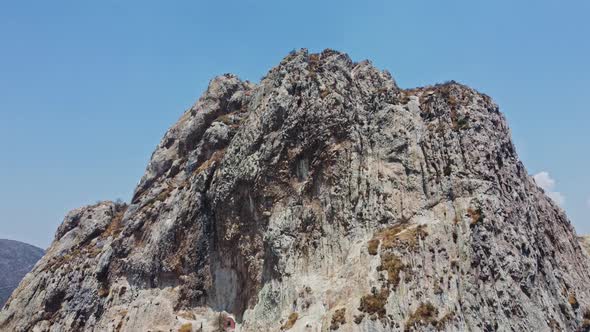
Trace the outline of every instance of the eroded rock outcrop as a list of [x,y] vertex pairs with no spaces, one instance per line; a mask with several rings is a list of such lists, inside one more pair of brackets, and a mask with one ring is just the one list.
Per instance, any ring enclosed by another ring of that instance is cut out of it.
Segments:
[[129,206],[106,202],[72,212],[67,216],[46,256],[24,280],[0,314],[0,329],[9,331],[106,331],[212,331],[236,328],[241,331],[389,331],[436,330],[511,331],[571,331],[590,327],[589,263],[564,212],[537,187],[516,155],[505,119],[489,97],[454,82],[409,90],[400,89],[390,75],[365,62],[355,63],[346,55],[330,49],[315,55],[303,50],[290,54],[258,84],[242,81],[230,74],[214,78],[205,93],[166,134],[154,153]]
[[590,255],[590,236],[588,235],[584,235],[586,236],[579,236],[578,239],[583,249],[585,249],[588,254]]

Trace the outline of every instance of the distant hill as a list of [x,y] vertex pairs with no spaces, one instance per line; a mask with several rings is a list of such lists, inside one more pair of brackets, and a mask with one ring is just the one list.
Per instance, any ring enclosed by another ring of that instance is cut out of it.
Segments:
[[18,285],[21,280],[32,268],[35,264],[44,254],[44,250],[28,244],[16,241],[4,239],[0,239],[0,307],[2,307],[13,291]]

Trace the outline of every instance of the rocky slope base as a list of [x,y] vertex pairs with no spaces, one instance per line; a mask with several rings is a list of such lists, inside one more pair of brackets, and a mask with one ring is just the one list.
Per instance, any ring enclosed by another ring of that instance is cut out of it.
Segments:
[[35,264],[44,254],[44,250],[28,244],[16,241],[4,239],[0,239],[0,307],[2,307],[12,292],[18,285],[23,277],[32,269]]
[[155,151],[129,206],[106,202],[72,211],[65,219],[45,257],[23,281],[0,314],[0,329],[8,331],[227,331],[235,329],[241,331],[529,331],[576,331],[590,328],[590,265],[564,212],[537,187],[516,155],[505,119],[489,97],[454,82],[409,90],[400,89],[388,73],[378,70],[367,61],[355,63],[346,55],[329,49],[317,55],[303,50],[290,54],[257,85],[228,74],[213,79],[205,93],[167,133]]

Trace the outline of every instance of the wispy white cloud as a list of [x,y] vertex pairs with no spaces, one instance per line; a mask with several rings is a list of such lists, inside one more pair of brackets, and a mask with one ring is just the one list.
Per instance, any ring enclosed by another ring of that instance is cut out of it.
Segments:
[[547,196],[554,200],[558,205],[563,206],[565,202],[565,196],[560,192],[554,190],[556,186],[556,181],[551,177],[549,173],[545,171],[541,171],[533,176],[534,179],[538,186],[542,188],[546,192]]

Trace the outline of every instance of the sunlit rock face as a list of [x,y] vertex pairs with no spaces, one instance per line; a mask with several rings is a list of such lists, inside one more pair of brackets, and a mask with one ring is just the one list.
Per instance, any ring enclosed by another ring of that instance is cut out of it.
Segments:
[[583,249],[590,255],[590,235],[587,235],[583,236],[579,236],[578,239]]
[[73,211],[66,218],[47,254],[18,288],[0,315],[0,329],[8,331],[329,331],[420,331],[427,330],[466,331],[572,331],[590,326],[589,262],[565,213],[538,188],[516,155],[505,119],[489,97],[455,82],[408,90],[399,88],[389,73],[377,69],[368,61],[355,63],[345,54],[330,50],[315,55],[303,50],[291,53],[257,85],[227,74],[213,79],[205,93],[165,135],[151,159],[129,206],[106,202]]

